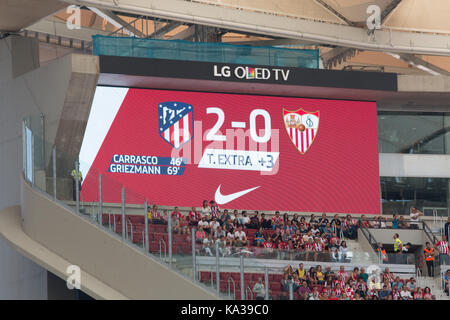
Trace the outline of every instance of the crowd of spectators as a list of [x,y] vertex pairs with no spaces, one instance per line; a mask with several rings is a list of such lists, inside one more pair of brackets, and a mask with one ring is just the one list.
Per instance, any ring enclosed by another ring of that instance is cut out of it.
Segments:
[[310,267],[307,271],[302,264],[301,262],[296,270],[289,265],[285,268],[283,277],[281,281],[282,294],[281,299],[288,299],[291,284],[293,292],[297,292],[299,299],[304,300],[431,300],[435,299],[428,287],[422,288],[418,286],[414,278],[406,279],[402,279],[394,274],[387,268],[381,273],[367,274],[364,268],[356,268],[351,272],[346,272],[344,266],[341,266],[339,271],[333,272],[329,266],[323,271],[322,266]]
[[[270,253],[276,249],[287,251],[304,253],[306,260],[312,259],[317,260],[321,253],[333,253],[344,258],[348,249],[345,240],[340,238],[356,239],[357,235],[358,221],[349,215],[342,217],[336,214],[333,218],[329,218],[324,214],[318,218],[313,214],[307,219],[294,214],[291,218],[286,212],[283,216],[278,212],[270,219],[266,218],[264,213],[254,212],[250,217],[245,210],[241,212],[236,211],[230,212],[226,209],[222,211],[214,201],[205,201],[199,211],[194,206],[187,215],[182,215],[176,206],[171,215],[173,232],[190,236],[190,227],[195,227],[195,236],[196,242],[202,245],[202,253],[206,255],[214,255],[216,245],[221,255],[230,255],[236,252],[251,248],[261,248],[266,253]],[[161,215],[155,205],[149,213],[149,218],[154,223],[167,223],[167,213]]]

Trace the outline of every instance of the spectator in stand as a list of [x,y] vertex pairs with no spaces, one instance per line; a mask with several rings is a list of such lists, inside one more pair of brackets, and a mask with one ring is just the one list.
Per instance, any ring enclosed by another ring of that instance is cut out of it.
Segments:
[[256,295],[256,300],[264,300],[265,298],[265,287],[262,280],[262,277],[258,277],[258,279],[254,286],[252,290]]
[[294,234],[296,230],[294,226],[293,226],[291,221],[287,221],[287,223],[284,227],[285,234],[286,233],[289,237],[289,238]]
[[233,230],[234,230],[235,226],[234,223],[233,223],[231,218],[229,218],[223,225],[222,224],[223,228],[227,233]]
[[323,229],[323,234],[324,232],[326,236],[329,240],[332,236],[333,232],[333,230],[330,223],[328,222]]
[[229,220],[227,219],[231,219],[231,215],[229,214],[227,209],[224,209],[223,213],[221,214],[219,218],[219,222],[222,224],[226,222],[227,221]]
[[313,214],[312,213],[310,219],[309,224],[311,227],[318,224],[318,221],[315,215]]
[[388,267],[386,267],[382,275],[382,281],[385,282],[387,281],[389,283],[394,281],[395,279],[394,275],[390,270]]
[[321,254],[324,249],[324,247],[320,239],[321,238],[316,237],[314,241],[314,245],[313,249],[314,253],[314,261],[318,261],[321,257]]
[[318,222],[319,226],[319,230],[322,232],[324,232],[324,228],[326,227],[329,222],[329,221],[325,213],[324,212]]
[[263,212],[261,215],[261,221],[260,219],[261,226],[265,229],[272,229],[271,220],[269,220],[265,218],[265,214]]
[[157,205],[153,205],[151,212],[151,216],[150,217],[152,221],[153,224],[163,224],[165,223],[163,218],[158,210],[158,206]]
[[201,217],[200,213],[197,211],[196,207],[192,207],[190,212],[188,214],[188,219],[189,225],[193,226],[197,226],[198,222],[200,221]]
[[213,200],[211,200],[210,203],[211,213],[211,217],[213,217],[218,218],[220,214],[220,209],[216,202]]
[[427,267],[429,277],[434,277],[434,261],[435,251],[430,242],[426,242],[426,247],[424,250],[424,255]]
[[208,218],[209,219],[211,215],[211,207],[209,205],[207,200],[204,200],[201,209],[202,217]]
[[366,220],[366,216],[364,215],[362,215],[360,221],[361,219],[361,226],[365,228],[372,228],[372,223],[371,225],[370,221]]
[[449,243],[445,235],[443,235],[441,240],[436,243],[435,246],[436,247],[439,253],[439,264],[442,265],[450,265],[449,248],[450,250]]
[[383,247],[383,244],[380,242],[378,242],[378,246],[377,251],[381,260],[383,263],[387,263],[388,261],[388,257],[386,251]]
[[416,300],[424,300],[424,292],[422,288],[415,288],[415,289],[412,293],[413,299]]
[[226,237],[226,233],[222,228],[221,226],[218,226],[215,231],[214,233],[214,237],[217,239],[221,239],[222,237]]
[[366,285],[367,285],[368,275],[365,271],[366,270],[362,267],[361,266],[360,272],[358,278],[358,280],[361,280],[361,278]]
[[306,280],[307,274],[306,269],[305,271],[303,263],[300,263],[299,266],[299,268],[297,268],[296,272],[298,275],[299,279],[303,281],[304,280]]
[[253,215],[250,219],[250,222],[248,228],[251,229],[260,229],[261,227],[260,219],[259,216],[259,212],[257,211],[255,211],[254,216]]
[[204,215],[201,220],[198,223],[198,227],[203,227],[201,228],[205,231],[203,232],[209,233],[210,231],[210,227],[208,221],[206,221],[206,217]]
[[261,226],[258,231],[254,234],[254,246],[261,247],[262,247],[265,240],[264,234],[264,230]]
[[387,285],[385,285],[387,284],[383,285],[383,288],[379,293],[380,300],[387,300],[387,298],[391,293],[390,289],[389,291]]
[[380,219],[380,228],[382,229],[386,229],[387,227],[386,218],[384,217],[379,217]]
[[226,242],[228,246],[233,246],[234,244],[234,230],[232,227],[227,233],[226,238]]
[[290,221],[289,218],[288,213],[284,213],[283,216],[283,220],[284,224],[287,224],[288,221]]
[[413,229],[419,229],[419,217],[424,215],[422,212],[415,208],[414,207],[410,207],[410,228]]
[[398,229],[399,227],[399,220],[397,214],[394,214],[393,216],[392,225],[392,229]]
[[351,218],[351,215],[347,215],[343,225],[343,230],[344,236],[352,240],[357,238],[357,221]]
[[209,233],[208,237],[207,237],[203,239],[203,243],[202,250],[206,255],[213,256],[212,249],[214,245],[214,241],[211,233],[210,235]]
[[298,290],[299,295],[301,300],[307,300],[311,291],[308,286],[307,282],[303,280],[302,285]]
[[284,273],[282,279],[280,281],[282,291],[284,291],[289,292],[289,285],[291,281],[291,280],[288,273]]
[[349,279],[349,275],[348,274],[345,270],[345,267],[341,265],[340,268],[340,269],[337,274],[337,279],[341,285],[344,285],[347,281]]
[[317,287],[315,286],[313,289],[312,293],[310,295],[309,300],[320,300],[320,294]]
[[402,290],[397,287],[398,286],[393,286],[391,295],[392,293],[393,300],[401,300],[400,290]]
[[333,290],[331,293],[331,294],[328,299],[329,300],[336,301],[340,299],[336,296],[336,292]]
[[402,253],[402,249],[403,245],[401,239],[400,241],[399,234],[397,233],[395,233],[393,237],[394,241],[394,252],[398,254],[400,254]]
[[319,266],[316,266],[316,274],[317,284],[320,285],[324,285],[325,283],[325,276],[322,270],[322,266],[321,265],[317,265]]
[[172,223],[172,229],[174,233],[181,233],[180,225],[180,221],[177,217],[176,215],[172,215],[171,217]]
[[443,285],[444,287],[444,291],[447,295],[448,297],[449,295],[449,285],[450,273],[450,269],[447,269],[447,270],[444,276],[444,281]]
[[404,219],[404,218],[405,217],[401,216],[400,215],[398,225],[399,229],[408,229],[409,227],[409,226]]
[[339,236],[340,236],[341,226],[341,221],[338,214],[336,214],[332,220],[331,222],[331,226],[335,229],[335,231],[334,233]]
[[412,277],[411,277],[408,283],[403,287],[407,287],[405,288],[410,292],[414,292],[417,287],[417,285],[415,279]]
[[231,221],[235,224],[237,223],[238,214],[238,210],[234,210],[232,214],[230,216]]
[[272,253],[274,248],[275,248],[275,244],[273,242],[271,237],[270,236],[266,236],[265,243],[264,241],[263,246],[266,250],[267,248],[266,252],[271,253]]
[[220,227],[220,223],[218,222],[216,217],[213,217],[209,224],[210,233],[214,234],[215,230],[219,227]]
[[397,287],[399,289],[401,289],[403,287],[403,283],[400,278],[401,277],[397,276],[392,284],[392,289],[394,286]]
[[359,278],[359,268],[357,267],[356,266],[353,270],[353,271],[350,276],[350,279],[354,281],[355,282],[357,282]]
[[283,219],[280,215],[279,211],[276,211],[274,216],[272,217],[271,222],[272,229],[275,230],[282,224],[283,220]]
[[432,300],[432,296],[431,289],[429,287],[425,287],[424,292],[424,300]]
[[[190,235],[191,233],[189,226],[188,217],[183,215],[179,221],[179,230],[182,235]],[[189,238],[186,238],[186,240],[189,240]]]
[[450,217],[448,217],[448,219],[444,226],[444,235],[445,235],[447,239],[449,239],[450,223]]
[[339,259],[339,261],[345,261],[347,257],[348,250],[347,246],[346,241],[342,241],[338,251]]
[[178,207],[175,207],[173,212],[172,213],[172,217],[175,217],[177,219],[181,219],[182,215],[180,212]]
[[309,261],[310,255],[313,255],[314,253],[314,248],[313,237],[309,238],[308,242],[306,242],[304,246],[305,248],[305,257],[306,261]]
[[199,226],[197,231],[196,232],[195,236],[198,243],[202,243],[203,245],[203,241],[206,237],[206,233],[201,226]]

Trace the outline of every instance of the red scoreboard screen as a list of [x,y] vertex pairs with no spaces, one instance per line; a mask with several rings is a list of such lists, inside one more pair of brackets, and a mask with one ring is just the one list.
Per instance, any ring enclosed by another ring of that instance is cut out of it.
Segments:
[[[121,202],[121,193],[105,185],[109,181],[114,181],[144,197],[152,204],[189,207],[200,207],[204,200],[215,200],[221,207],[251,210],[269,210],[311,212],[380,214],[380,194],[377,131],[376,102],[309,99],[301,98],[163,90],[98,87],[91,111],[86,134],[102,125],[102,118],[112,117],[103,136],[85,136],[82,149],[89,150],[92,159],[86,167],[87,174],[83,182],[82,193],[84,201],[98,200],[98,174],[104,175],[103,202]],[[117,104],[116,113],[111,116],[111,104]],[[85,147],[97,138],[97,147]],[[92,113],[97,114],[97,120],[93,119]],[[118,89],[122,94],[116,96]]]

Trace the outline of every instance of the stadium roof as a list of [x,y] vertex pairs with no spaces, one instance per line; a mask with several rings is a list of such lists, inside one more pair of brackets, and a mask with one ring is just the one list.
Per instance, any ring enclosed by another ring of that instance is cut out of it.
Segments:
[[[192,39],[196,31],[195,25],[204,25],[215,28],[223,42],[242,43],[256,45],[274,45],[298,48],[319,48],[325,67],[337,69],[372,69],[409,74],[450,75],[450,20],[446,17],[450,9],[450,1],[446,0],[300,0],[282,0],[274,1],[252,0],[67,0],[28,0],[14,1],[0,0],[0,31],[16,32],[26,30],[89,42],[92,34],[110,34],[119,32],[142,37],[148,36],[165,39]],[[71,4],[82,5],[82,29],[69,30],[65,26],[65,20],[69,15],[64,8]],[[373,3],[379,7],[381,19],[381,29],[371,33],[367,28],[368,9]]]

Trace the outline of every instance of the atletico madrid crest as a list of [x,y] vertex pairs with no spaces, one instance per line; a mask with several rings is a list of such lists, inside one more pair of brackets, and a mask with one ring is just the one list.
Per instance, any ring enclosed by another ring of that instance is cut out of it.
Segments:
[[309,149],[314,141],[317,135],[319,124],[320,111],[308,112],[301,108],[295,111],[290,111],[283,108],[283,118],[287,132],[292,142],[301,154],[305,154]]
[[182,102],[162,102],[158,104],[159,130],[160,136],[174,148],[177,149],[179,148],[192,139],[194,132],[193,110],[193,106]]

